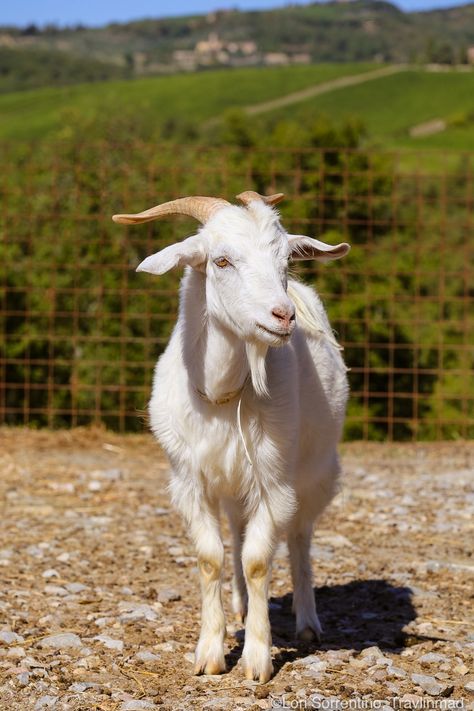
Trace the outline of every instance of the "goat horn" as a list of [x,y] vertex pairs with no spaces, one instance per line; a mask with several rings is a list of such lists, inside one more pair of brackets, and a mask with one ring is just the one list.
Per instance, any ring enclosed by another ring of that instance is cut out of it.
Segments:
[[176,214],[187,215],[196,219],[204,224],[217,210],[231,204],[224,199],[211,197],[197,196],[193,196],[178,199],[161,204],[136,214],[121,214],[113,215],[112,221],[123,224],[135,224],[147,222],[164,217],[164,216]]
[[272,206],[278,204],[284,197],[284,193],[279,193],[268,196],[264,196],[254,191],[244,191],[235,197],[242,202],[246,206],[250,204],[253,201],[257,200],[262,201],[266,204]]

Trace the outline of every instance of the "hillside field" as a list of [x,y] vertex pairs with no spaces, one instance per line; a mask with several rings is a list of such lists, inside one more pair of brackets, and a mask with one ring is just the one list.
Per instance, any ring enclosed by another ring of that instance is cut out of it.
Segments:
[[[135,112],[140,120],[148,123],[151,133],[169,119],[178,119],[198,123],[220,114],[227,109],[269,100],[306,87],[341,77],[370,71],[375,65],[355,63],[350,65],[330,64],[262,69],[219,70],[192,74],[78,85],[73,87],[49,88],[10,93],[0,97],[0,139],[19,139],[42,138],[48,135],[68,135],[68,127],[73,126],[76,116],[82,120],[89,115],[92,125],[96,116]],[[92,137],[100,138],[97,133]]]
[[[474,71],[462,72],[451,71],[431,72],[424,70],[408,69],[399,73],[319,96],[315,99],[275,112],[275,118],[289,118],[305,123],[311,115],[322,113],[336,121],[354,117],[362,118],[370,141],[374,141],[382,147],[403,146],[414,148],[474,149]],[[411,128],[437,119],[446,122],[446,129],[438,133],[412,138],[409,133]]]
[[[0,139],[41,139],[45,137],[69,137],[78,124],[87,128],[91,138],[102,138],[101,132],[110,131],[110,121],[105,127],[104,120],[108,117],[137,117],[137,131],[150,138],[160,137],[163,128],[168,123],[182,122],[198,134],[204,122],[217,119],[232,107],[242,109],[340,78],[373,71],[377,65],[354,63],[259,69],[220,70],[193,74],[88,84],[64,88],[51,88],[9,93],[0,97]],[[322,114],[337,123],[349,118],[361,119],[366,129],[366,143],[384,147],[474,149],[474,71],[436,71],[408,68],[390,76],[369,80],[354,86],[329,90],[319,96],[268,112],[255,120],[272,124],[279,120],[295,120],[304,128]],[[437,120],[445,121],[446,128],[440,132],[412,138],[409,131],[418,125]]]

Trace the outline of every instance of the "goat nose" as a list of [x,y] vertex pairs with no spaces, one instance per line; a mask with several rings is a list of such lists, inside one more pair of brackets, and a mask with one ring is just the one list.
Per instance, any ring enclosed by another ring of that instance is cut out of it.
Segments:
[[272,309],[272,315],[279,321],[280,325],[285,327],[286,329],[290,328],[291,324],[295,319],[295,310],[293,306],[287,307],[278,306]]

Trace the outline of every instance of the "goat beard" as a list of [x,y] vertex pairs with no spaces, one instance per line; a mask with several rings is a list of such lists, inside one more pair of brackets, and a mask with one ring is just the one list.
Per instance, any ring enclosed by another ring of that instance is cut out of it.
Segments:
[[250,373],[253,387],[257,395],[261,397],[269,397],[269,394],[267,382],[266,361],[266,357],[268,349],[268,345],[257,341],[246,342],[246,353],[250,369]]

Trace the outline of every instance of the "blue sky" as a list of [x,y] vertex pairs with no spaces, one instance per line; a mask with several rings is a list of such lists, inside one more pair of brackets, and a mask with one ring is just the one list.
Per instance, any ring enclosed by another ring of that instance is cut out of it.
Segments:
[[[0,8],[0,25],[10,24],[23,25],[34,22],[41,25],[51,21],[61,25],[81,22],[90,25],[100,25],[114,20],[123,21],[145,17],[161,17],[182,14],[205,13],[218,8],[265,9],[287,5],[289,0],[160,0],[154,2],[150,0],[100,0],[96,2],[79,3],[62,0],[18,0],[9,3],[3,2]],[[406,10],[419,10],[446,7],[462,4],[462,0],[396,0],[396,4]]]

